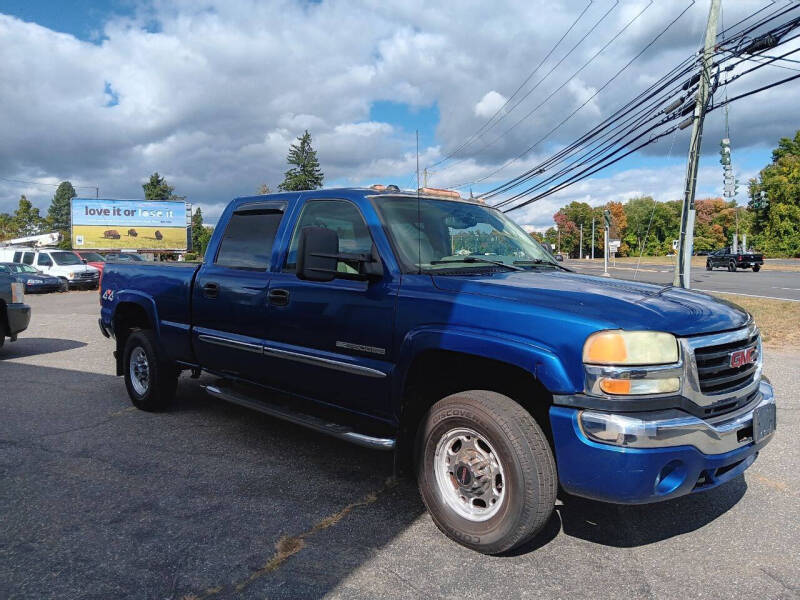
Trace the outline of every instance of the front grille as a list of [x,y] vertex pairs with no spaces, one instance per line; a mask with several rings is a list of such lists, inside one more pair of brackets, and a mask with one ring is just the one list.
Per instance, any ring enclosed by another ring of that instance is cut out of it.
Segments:
[[732,352],[758,347],[758,333],[756,332],[749,338],[719,345],[699,347],[694,350],[700,388],[703,393],[709,395],[728,393],[747,386],[752,383],[760,357],[756,355],[756,361],[736,368],[730,366],[730,356]]
[[87,272],[82,272],[77,274],[78,278],[81,279],[86,279],[88,280],[97,278],[98,274],[99,273]]

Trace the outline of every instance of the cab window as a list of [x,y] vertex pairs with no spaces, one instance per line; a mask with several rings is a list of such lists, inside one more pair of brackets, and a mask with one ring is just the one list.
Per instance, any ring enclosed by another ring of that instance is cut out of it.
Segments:
[[251,207],[246,205],[232,215],[220,244],[215,263],[220,266],[237,269],[264,271],[269,267],[276,234],[284,213],[284,205],[270,205],[258,204]]
[[[372,246],[372,240],[368,227],[359,210],[353,203],[345,200],[311,200],[305,206],[295,228],[290,245],[284,270],[293,273],[296,269],[297,252],[301,230],[306,227],[320,227],[335,230],[339,238],[339,253],[356,254],[367,254],[371,252]],[[356,273],[354,268],[340,261],[337,266],[337,270],[342,273]]]
[[52,261],[48,255],[46,254],[39,254],[37,258],[37,265],[42,266],[52,266]]
[[23,256],[23,263],[28,265],[32,265],[34,261],[34,253],[32,252],[25,252]]

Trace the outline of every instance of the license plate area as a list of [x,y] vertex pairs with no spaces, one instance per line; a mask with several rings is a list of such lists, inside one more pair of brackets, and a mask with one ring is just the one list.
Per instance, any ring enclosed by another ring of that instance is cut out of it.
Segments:
[[755,409],[753,415],[753,439],[756,444],[773,433],[776,428],[776,408],[775,404],[766,404]]

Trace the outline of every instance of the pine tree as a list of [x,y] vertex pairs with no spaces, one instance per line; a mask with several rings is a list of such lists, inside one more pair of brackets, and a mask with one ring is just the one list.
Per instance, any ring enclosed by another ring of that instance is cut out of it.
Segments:
[[46,220],[48,227],[62,234],[62,240],[58,247],[69,248],[71,243],[70,236],[71,214],[71,199],[77,195],[75,190],[70,181],[64,181],[58,187],[51,202]]
[[321,170],[315,151],[311,145],[311,137],[307,129],[302,136],[297,138],[300,144],[292,144],[287,159],[288,165],[295,165],[286,172],[284,182],[279,185],[279,190],[285,191],[313,190],[322,187],[324,176]]
[[12,217],[15,229],[20,237],[35,235],[41,233],[44,221],[40,215],[39,209],[33,206],[25,195],[21,195],[17,209]]
[[154,172],[150,177],[147,183],[143,184],[144,195],[146,200],[170,200],[173,196],[174,187],[169,185],[164,177],[160,176],[158,172]]

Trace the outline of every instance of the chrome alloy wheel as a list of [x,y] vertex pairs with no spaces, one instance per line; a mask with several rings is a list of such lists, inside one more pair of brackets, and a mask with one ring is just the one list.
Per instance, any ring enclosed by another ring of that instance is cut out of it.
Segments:
[[498,456],[485,438],[473,430],[466,428],[457,428],[447,432],[439,439],[434,457],[434,470],[439,491],[445,503],[461,517],[474,522],[486,521],[496,514],[501,507],[505,498],[505,481],[503,468]]
[[150,381],[150,368],[147,356],[144,350],[141,346],[136,346],[130,354],[129,367],[130,380],[135,392],[140,396],[144,396],[148,392]]

